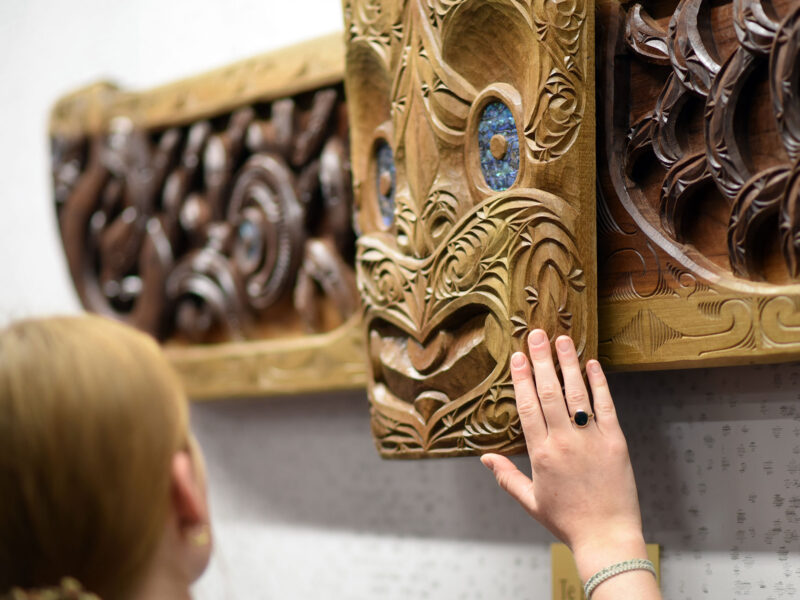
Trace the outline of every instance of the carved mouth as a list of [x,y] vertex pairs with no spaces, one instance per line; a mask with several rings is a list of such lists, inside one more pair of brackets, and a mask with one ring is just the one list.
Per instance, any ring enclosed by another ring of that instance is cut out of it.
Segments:
[[482,307],[472,306],[461,307],[421,343],[417,337],[382,319],[377,319],[369,325],[369,346],[376,397],[382,397],[387,392],[396,399],[412,405],[426,422],[442,406],[476,389],[488,379],[495,370],[502,354],[502,330],[495,316]]

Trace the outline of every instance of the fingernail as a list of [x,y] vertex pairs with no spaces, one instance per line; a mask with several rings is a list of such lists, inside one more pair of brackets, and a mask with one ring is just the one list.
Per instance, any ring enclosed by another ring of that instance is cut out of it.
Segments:
[[489,469],[493,471],[494,469],[494,465],[492,460],[490,456],[485,455],[480,457],[480,460],[483,465]]
[[536,329],[531,333],[530,340],[533,345],[541,345],[546,341],[546,337],[544,331],[540,329]]
[[558,350],[562,352],[566,352],[570,350],[571,345],[571,341],[567,336],[562,336],[557,339],[556,345]]
[[601,367],[598,361],[590,361],[588,367],[591,373],[596,374],[600,374],[601,372]]
[[512,354],[511,361],[511,365],[515,368],[520,368],[524,366],[526,361],[525,355],[521,352],[516,352]]

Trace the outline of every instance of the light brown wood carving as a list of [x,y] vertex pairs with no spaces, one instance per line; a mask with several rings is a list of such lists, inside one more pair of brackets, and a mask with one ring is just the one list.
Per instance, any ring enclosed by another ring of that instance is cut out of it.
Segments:
[[598,207],[600,354],[605,363],[618,368],[661,368],[785,360],[800,357],[800,98],[797,75],[800,70],[800,4],[791,0],[662,0],[643,3],[602,3],[598,31],[599,160],[602,194]]
[[143,329],[163,342],[190,395],[199,398],[303,392],[358,387],[364,383],[363,342],[359,334],[358,297],[355,282],[347,124],[342,85],[344,51],[341,33],[141,93],[125,92],[107,84],[98,84],[62,98],[52,112],[51,127],[56,208],[70,272],[84,307]]
[[533,327],[544,327],[552,338],[564,332],[573,335],[583,360],[595,354],[595,251],[594,64],[592,60],[594,4],[588,0],[344,0],[347,40],[346,88],[350,121],[357,232],[357,280],[363,303],[369,359],[369,389],[373,434],[384,457],[448,456],[492,451],[513,452],[524,447],[507,364],[512,351],[522,348],[525,335]]

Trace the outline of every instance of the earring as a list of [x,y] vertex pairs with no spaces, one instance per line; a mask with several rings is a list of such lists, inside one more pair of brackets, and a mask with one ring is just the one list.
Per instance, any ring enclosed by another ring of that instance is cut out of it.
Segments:
[[196,527],[195,530],[190,533],[189,538],[190,544],[196,547],[201,547],[209,545],[211,536],[210,527],[208,524],[203,524]]

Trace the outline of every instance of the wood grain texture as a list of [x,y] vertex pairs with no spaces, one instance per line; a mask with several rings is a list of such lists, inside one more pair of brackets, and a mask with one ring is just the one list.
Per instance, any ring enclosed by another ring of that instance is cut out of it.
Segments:
[[124,93],[101,83],[69,96],[56,105],[51,123],[56,208],[71,275],[85,308],[141,328],[167,344],[171,358],[194,397],[300,392],[360,386],[364,381],[363,352],[356,342],[358,298],[353,268],[354,250],[346,115],[341,82],[343,50],[339,35],[143,93]]
[[798,141],[800,106],[797,78],[800,37],[800,5],[790,0],[735,0],[726,3],[707,0],[659,0],[644,4],[603,2],[599,7],[598,50],[600,95],[598,151],[602,196],[598,205],[600,356],[607,365],[624,369],[666,368],[797,359],[800,354],[800,273],[798,269]]
[[251,397],[282,394],[314,393],[361,388],[366,384],[365,356],[359,315],[355,315],[344,325],[326,333],[297,337],[226,343],[209,346],[179,346],[169,345],[165,348],[166,354],[182,378],[188,394],[196,400],[213,400],[230,396]]
[[595,355],[596,333],[594,98],[594,4],[589,0],[408,0],[344,0],[348,44],[345,82],[350,120],[357,229],[357,277],[363,303],[369,358],[369,390],[373,432],[379,452],[390,459],[520,451],[524,447],[509,374],[509,359],[532,327],[544,327],[552,339],[565,332],[574,337],[582,360]]
[[206,73],[140,92],[120,90],[110,82],[100,82],[66,95],[57,101],[50,115],[50,134],[56,136],[83,135],[105,131],[108,121],[119,116],[130,119],[136,128],[155,129],[186,124],[231,111],[248,104],[274,100],[336,84],[341,82],[344,68],[344,41],[341,31],[225,66]]

